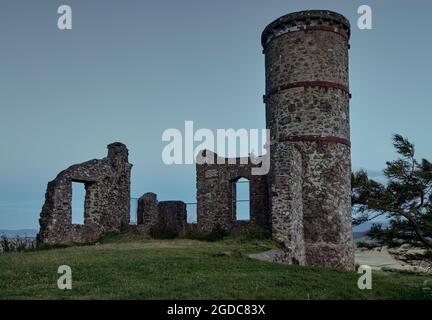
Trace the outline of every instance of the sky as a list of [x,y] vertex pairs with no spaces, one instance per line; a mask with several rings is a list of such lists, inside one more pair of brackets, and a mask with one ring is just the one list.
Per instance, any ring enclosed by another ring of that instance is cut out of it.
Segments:
[[[161,154],[166,144],[160,137],[167,128],[183,129],[185,120],[193,120],[195,129],[235,128],[265,128],[265,111],[262,96],[264,92],[264,58],[259,36],[265,26],[277,18],[290,12],[309,9],[328,9],[344,14],[352,23],[350,59],[351,121],[352,161],[354,169],[367,169],[372,176],[378,176],[387,161],[395,158],[390,135],[398,132],[415,142],[418,157],[431,158],[429,124],[432,117],[431,104],[432,41],[429,23],[432,3],[423,0],[317,1],[297,0],[170,0],[146,1],[142,0],[42,1],[0,0],[0,229],[37,228],[47,182],[70,165],[105,156],[107,144],[118,140],[128,145],[132,166],[132,197],[138,197],[146,192],[156,192],[160,200],[179,200],[195,202],[195,165],[166,166],[162,161]],[[57,28],[57,7],[66,3],[72,8],[73,30],[61,31]],[[373,12],[373,30],[357,29],[358,6],[368,4]]]

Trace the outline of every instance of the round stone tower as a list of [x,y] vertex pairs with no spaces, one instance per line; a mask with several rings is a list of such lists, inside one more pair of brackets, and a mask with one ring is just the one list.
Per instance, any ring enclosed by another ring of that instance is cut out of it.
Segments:
[[351,172],[350,153],[348,60],[350,29],[349,21],[342,15],[330,11],[316,10],[292,13],[279,18],[266,27],[262,35],[262,44],[264,49],[266,73],[266,92],[264,99],[266,106],[266,121],[270,134],[271,169],[267,179],[271,188],[270,192],[273,234],[275,239],[284,244],[286,251],[284,259],[292,263],[348,269],[354,268],[351,217],[350,176]]

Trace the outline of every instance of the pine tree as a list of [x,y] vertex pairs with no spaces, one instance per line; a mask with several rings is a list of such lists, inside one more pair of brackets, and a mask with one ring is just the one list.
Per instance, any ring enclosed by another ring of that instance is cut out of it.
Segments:
[[415,159],[415,149],[414,144],[396,133],[393,137],[393,144],[399,156],[397,160],[386,163],[386,168],[384,172],[387,182],[383,183],[370,179],[365,171],[361,170],[352,174],[352,203],[354,216],[352,221],[355,225],[372,220],[379,216],[385,216],[390,219],[390,228],[379,230],[375,227],[371,232],[371,237],[384,239],[395,238],[409,241],[415,239],[421,242],[428,248],[432,248],[432,163],[423,158],[420,162]]

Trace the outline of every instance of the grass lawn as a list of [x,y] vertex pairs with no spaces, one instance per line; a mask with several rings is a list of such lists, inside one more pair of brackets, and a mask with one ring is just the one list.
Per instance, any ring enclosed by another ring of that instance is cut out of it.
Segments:
[[[373,290],[360,291],[357,287],[358,273],[307,267],[283,265],[249,259],[247,255],[272,248],[272,242],[228,240],[217,242],[204,242],[189,240],[152,240],[129,234],[107,237],[95,245],[16,253],[0,254],[0,299],[424,299],[431,298],[431,293],[423,290],[423,283],[427,280],[432,280],[431,276],[394,273],[381,273],[377,272],[373,274]],[[57,288],[57,267],[64,264],[71,266],[73,274],[73,289],[62,291]]]

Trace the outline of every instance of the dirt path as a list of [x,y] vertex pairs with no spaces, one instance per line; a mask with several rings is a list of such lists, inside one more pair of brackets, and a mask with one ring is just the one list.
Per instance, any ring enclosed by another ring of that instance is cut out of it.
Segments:
[[[395,259],[389,252],[386,247],[381,247],[370,250],[364,249],[356,249],[355,256],[355,262],[357,266],[362,265],[366,265],[370,266],[373,270],[394,271],[400,271],[404,270],[406,271],[427,272],[427,269],[415,267],[407,264],[402,261]],[[274,249],[267,251],[263,252],[249,255],[249,257],[255,259],[263,261],[277,262],[282,254],[283,256],[283,251],[279,249]]]
[[408,270],[412,267],[398,260],[397,260],[388,252],[387,248],[384,247],[370,250],[357,249],[355,253],[355,257],[356,265],[366,265],[370,266],[373,270],[392,270]]

